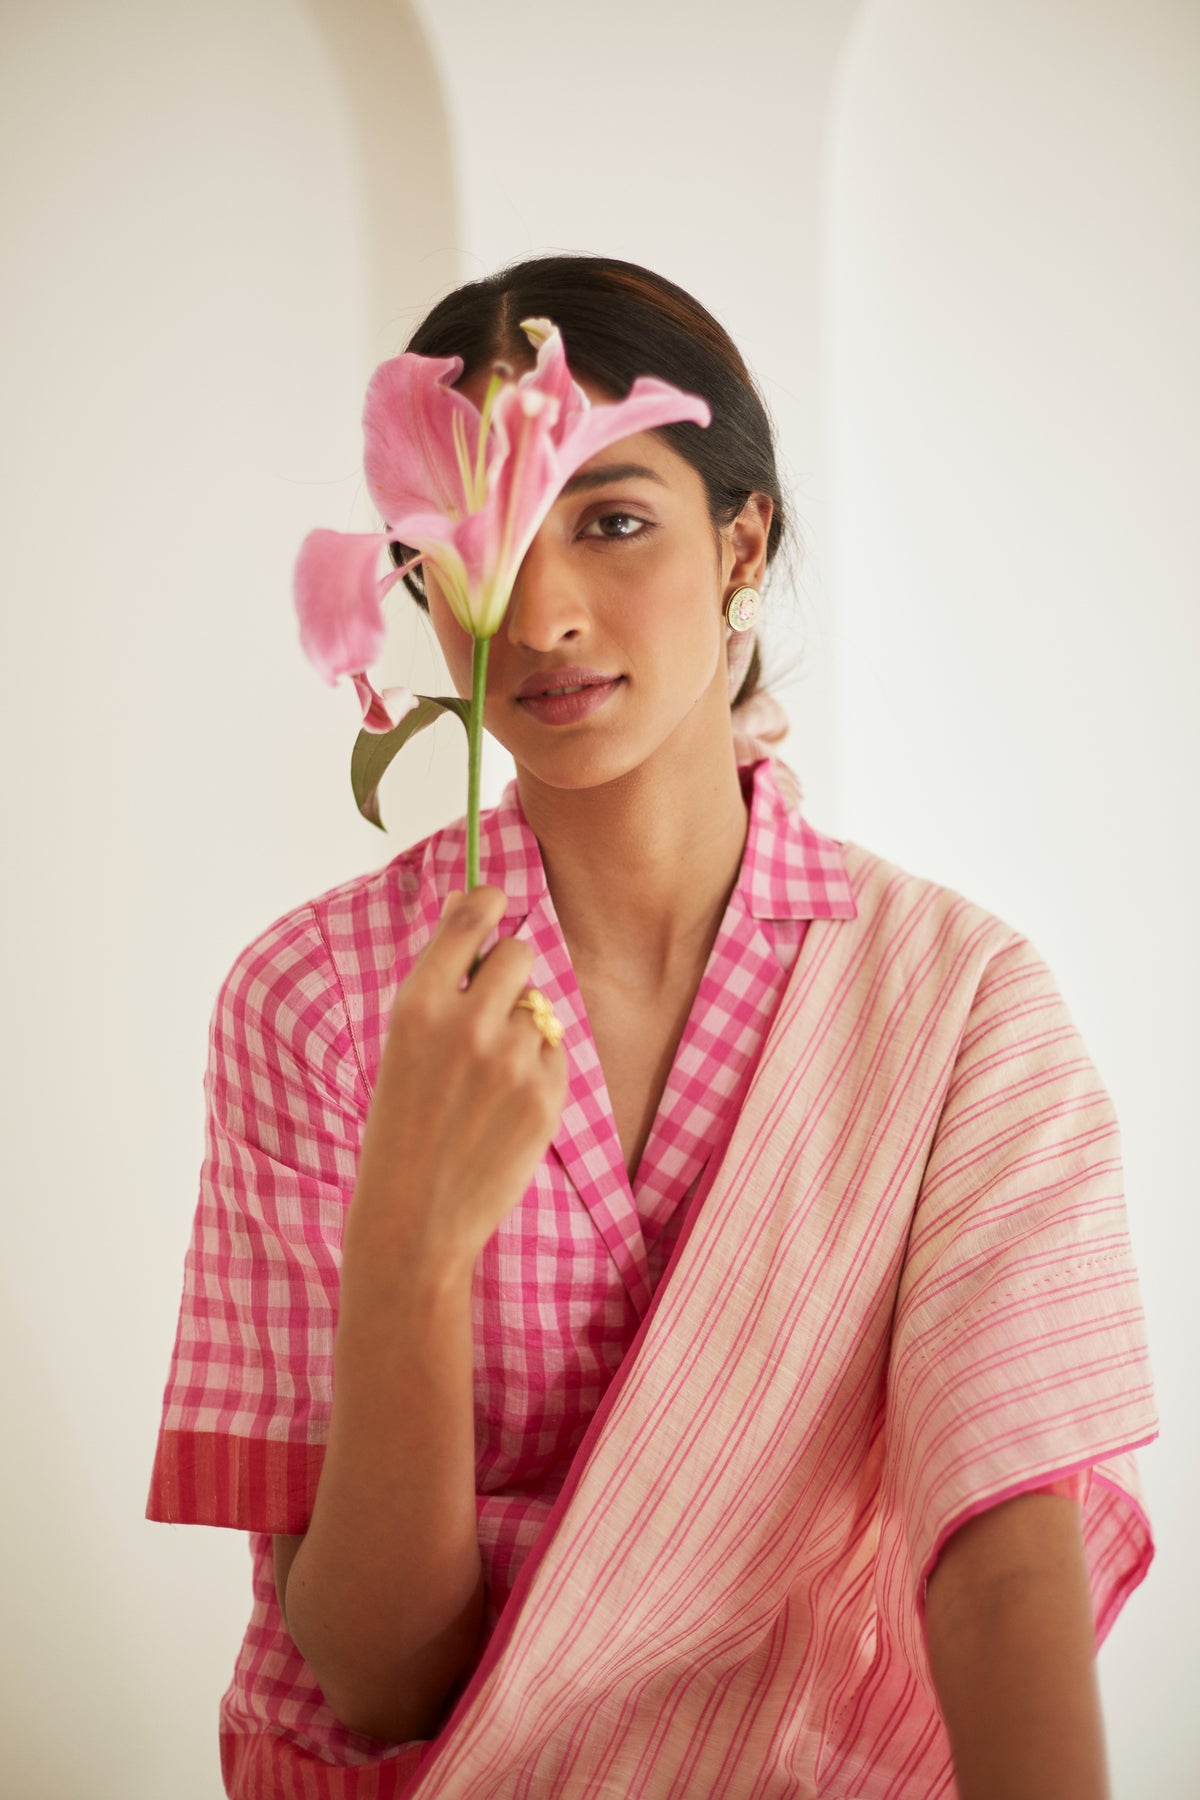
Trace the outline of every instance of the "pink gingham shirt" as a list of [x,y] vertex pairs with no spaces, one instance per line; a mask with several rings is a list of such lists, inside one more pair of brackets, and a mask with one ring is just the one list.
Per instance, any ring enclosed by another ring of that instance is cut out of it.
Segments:
[[[243,954],[226,980],[215,1008],[208,1079],[208,1145],[148,1511],[155,1518],[239,1527],[252,1533],[255,1608],[221,1713],[227,1779],[242,1739],[264,1735],[337,1766],[375,1762],[382,1746],[339,1725],[286,1631],[274,1590],[271,1536],[307,1528],[328,1424],[342,1224],[353,1189],[363,1126],[394,992],[431,935],[449,890],[466,885],[462,820],[404,852],[376,874],[347,883],[281,919]],[[810,919],[856,916],[839,845],[817,833],[782,800],[770,761],[740,771],[750,811],[744,857],[631,1188],[598,1059],[533,834],[521,812],[514,782],[481,824],[481,873],[509,898],[500,933],[529,941],[537,957],[532,975],[565,1024],[571,1081],[559,1129],[525,1196],[488,1243],[474,1274],[478,1525],[493,1621],[546,1517],[585,1431],[644,1316],[707,1164],[724,1143]]]

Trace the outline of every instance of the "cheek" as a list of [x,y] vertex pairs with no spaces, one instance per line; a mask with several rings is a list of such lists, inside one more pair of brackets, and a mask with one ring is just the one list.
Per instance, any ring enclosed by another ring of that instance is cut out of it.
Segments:
[[645,586],[629,591],[622,601],[629,624],[657,642],[673,644],[679,657],[706,660],[721,640],[723,630],[718,579],[710,559],[700,553],[676,560],[659,570],[649,571]]
[[473,644],[470,634],[463,629],[437,592],[432,579],[427,581],[427,594],[429,605],[429,617],[453,681],[459,693],[465,695],[470,693]]

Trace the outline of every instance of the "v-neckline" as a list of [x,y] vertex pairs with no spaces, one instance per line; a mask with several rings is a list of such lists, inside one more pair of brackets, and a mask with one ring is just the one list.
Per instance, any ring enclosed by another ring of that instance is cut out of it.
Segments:
[[[711,1136],[747,1062],[714,1057],[710,1022],[732,955],[752,992],[768,974],[776,983],[783,975],[772,947],[737,887],[732,891],[698,985],[632,1182],[627,1171],[606,1081],[580,987],[548,892],[541,896],[517,933],[542,945],[537,980],[564,1022],[569,1068],[568,1096],[551,1146],[607,1246],[638,1313],[643,1314],[653,1293],[646,1229],[656,1238],[678,1206],[689,1198],[715,1146]],[[693,1114],[699,1106],[705,1132],[679,1131],[679,1114],[684,1108]],[[697,1086],[699,1069],[705,1071],[701,1089]]]

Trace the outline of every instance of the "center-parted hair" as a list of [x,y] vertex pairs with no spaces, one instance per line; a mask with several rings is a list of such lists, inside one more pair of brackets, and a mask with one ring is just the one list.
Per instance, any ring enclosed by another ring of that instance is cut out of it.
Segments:
[[[736,346],[716,319],[681,287],[643,267],[620,260],[581,255],[535,257],[458,288],[440,300],[413,333],[406,349],[423,356],[462,357],[466,379],[503,360],[519,370],[532,365],[533,352],[519,325],[522,319],[546,316],[560,328],[572,372],[621,400],[639,375],[654,375],[707,400],[713,415],[708,428],[684,422],[659,428],[662,438],[702,476],[714,530],[730,524],[754,492],[770,496],[774,507],[767,548],[768,566],[789,533],[789,521],[777,469],[773,432],[763,401]],[[757,646],[736,700],[744,704],[760,683],[760,662]],[[427,606],[420,569],[404,578],[419,605]],[[404,559],[403,548],[392,546],[397,563]]]

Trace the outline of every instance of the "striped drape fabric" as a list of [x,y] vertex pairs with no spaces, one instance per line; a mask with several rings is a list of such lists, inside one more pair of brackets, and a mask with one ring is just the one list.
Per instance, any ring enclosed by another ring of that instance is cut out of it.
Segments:
[[846,845],[858,919],[814,922],[715,1184],[687,1227],[632,1355],[610,1390],[473,1681],[403,1796],[408,1800],[520,1797],[887,1800],[954,1793],[948,1746],[931,1685],[922,1629],[923,1588],[940,1546],[961,1521],[1000,1499],[1090,1467],[1083,1523],[1100,1639],[1148,1565],[1152,1547],[1131,1452],[1156,1432],[1138,1288],[1128,1242],[1113,1109],[1042,960],[1025,940],[962,898]]

